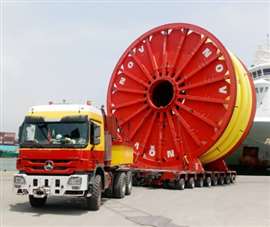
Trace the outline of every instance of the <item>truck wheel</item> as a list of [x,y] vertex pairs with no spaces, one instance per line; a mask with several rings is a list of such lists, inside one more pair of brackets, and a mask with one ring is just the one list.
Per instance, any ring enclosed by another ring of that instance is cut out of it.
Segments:
[[111,185],[110,187],[105,190],[103,194],[104,197],[108,198],[112,198],[113,196],[113,190]]
[[114,197],[117,198],[123,198],[125,196],[126,190],[126,174],[124,172],[120,172],[118,173],[117,173],[115,178],[114,185]]
[[32,195],[29,195],[29,201],[31,206],[34,207],[41,207],[45,205],[47,198],[47,196],[46,196],[42,198],[36,198]]
[[190,177],[187,183],[188,188],[194,188],[195,186],[195,181],[193,177]]
[[185,182],[184,178],[180,178],[178,181],[177,179],[175,185],[176,189],[180,190],[184,190],[185,186]]
[[130,171],[129,170],[126,174],[126,190],[125,194],[128,195],[130,195],[132,191],[132,172]]
[[236,176],[235,175],[231,175],[231,179],[230,177],[231,181],[231,183],[235,183],[236,179]]
[[89,210],[99,210],[101,203],[101,185],[102,187],[101,177],[100,175],[96,175],[93,186],[92,187],[92,195],[89,197],[85,197],[86,203],[86,209]]

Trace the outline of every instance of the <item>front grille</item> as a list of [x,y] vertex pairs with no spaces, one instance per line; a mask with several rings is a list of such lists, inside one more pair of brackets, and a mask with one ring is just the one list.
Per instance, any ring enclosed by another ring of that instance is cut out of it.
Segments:
[[[43,163],[43,164],[49,159],[29,159],[27,160],[33,163]],[[60,160],[56,159],[58,160],[51,160],[55,163],[67,163],[73,161],[71,160]]]
[[30,170],[43,172],[46,171],[52,173],[55,171],[61,171],[65,172],[66,171],[70,171],[75,168],[76,168],[76,165],[77,161],[75,160],[53,160],[52,158],[53,165],[51,170],[47,170],[45,169],[46,161],[47,163],[48,159],[26,159],[28,160],[24,160],[23,166],[24,166]]
[[[66,170],[68,167],[61,166],[57,167],[59,166],[55,166],[54,169],[55,170]],[[44,170],[44,166],[35,166],[30,168],[33,168],[31,169],[38,170]]]

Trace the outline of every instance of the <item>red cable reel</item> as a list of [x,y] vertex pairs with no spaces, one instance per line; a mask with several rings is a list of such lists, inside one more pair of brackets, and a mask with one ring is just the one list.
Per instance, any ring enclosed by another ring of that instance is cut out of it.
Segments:
[[119,133],[134,144],[135,167],[141,168],[168,169],[178,170],[191,169],[198,170],[198,158],[210,148],[222,134],[231,119],[236,95],[236,79],[229,54],[217,38],[207,31],[195,25],[180,23],[174,23],[157,27],[144,34],[132,43],[121,57],[114,70],[109,85],[107,97],[107,113],[115,116],[119,123]]

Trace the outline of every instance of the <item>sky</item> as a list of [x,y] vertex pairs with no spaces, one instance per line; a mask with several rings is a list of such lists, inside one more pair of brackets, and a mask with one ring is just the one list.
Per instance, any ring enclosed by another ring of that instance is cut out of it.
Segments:
[[46,104],[50,101],[59,102],[64,99],[74,103],[85,103],[87,99],[94,101],[96,105],[106,104],[107,87],[113,70],[118,60],[130,43],[143,33],[159,25],[175,22],[182,22],[195,24],[205,28],[212,33],[231,51],[235,54],[248,66],[252,64],[257,46],[266,41],[266,34],[270,32],[270,1],[131,1],[85,1],[49,0],[45,1],[33,0],[0,0],[1,27],[0,32],[1,73],[0,84],[0,131],[12,131],[16,132],[30,106],[42,104]]

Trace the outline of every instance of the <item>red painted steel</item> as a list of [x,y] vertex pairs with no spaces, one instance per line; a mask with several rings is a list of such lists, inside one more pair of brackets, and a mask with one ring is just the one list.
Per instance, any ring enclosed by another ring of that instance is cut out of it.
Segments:
[[194,25],[181,23],[165,25],[155,28],[144,34],[132,43],[121,57],[114,70],[109,85],[107,97],[107,111],[109,115],[114,115],[118,121],[119,125],[118,132],[127,140],[134,144],[135,156],[135,167],[142,168],[175,169],[173,170],[193,169],[198,170],[200,164],[196,159],[209,149],[223,133],[230,120],[235,102],[236,92],[236,84],[234,72],[229,54],[224,47],[216,37],[204,29]]
[[[77,171],[91,171],[95,170],[96,166],[100,166],[104,165],[104,151],[96,151],[72,149],[46,149],[20,149],[20,153],[17,162],[17,170],[25,172],[31,174],[72,174]],[[45,163],[48,160],[52,161],[54,166],[53,170],[49,171],[44,169]]]

